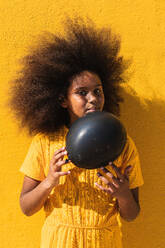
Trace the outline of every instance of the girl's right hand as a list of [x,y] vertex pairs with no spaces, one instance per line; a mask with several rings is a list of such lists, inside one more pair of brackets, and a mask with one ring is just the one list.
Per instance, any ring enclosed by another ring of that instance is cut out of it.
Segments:
[[61,167],[67,162],[64,160],[63,160],[65,155],[67,155],[67,151],[66,151],[65,147],[63,147],[59,149],[54,153],[52,160],[51,160],[48,174],[46,180],[50,185],[52,187],[53,187],[59,184],[59,178],[62,176],[70,174],[70,171],[64,172],[61,171]]

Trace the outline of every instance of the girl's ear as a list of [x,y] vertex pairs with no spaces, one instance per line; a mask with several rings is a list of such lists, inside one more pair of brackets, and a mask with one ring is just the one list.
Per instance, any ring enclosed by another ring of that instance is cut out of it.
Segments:
[[67,102],[66,98],[62,95],[60,95],[58,100],[59,100],[60,105],[64,108],[67,108]]

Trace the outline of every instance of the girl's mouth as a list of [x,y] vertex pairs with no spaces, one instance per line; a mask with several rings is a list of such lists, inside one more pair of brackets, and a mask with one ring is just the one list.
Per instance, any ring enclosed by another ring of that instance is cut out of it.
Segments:
[[95,110],[97,109],[90,109],[86,111],[86,113],[93,112],[97,111]]
[[88,113],[98,111],[99,111],[99,108],[93,107],[88,109],[87,108],[86,113]]

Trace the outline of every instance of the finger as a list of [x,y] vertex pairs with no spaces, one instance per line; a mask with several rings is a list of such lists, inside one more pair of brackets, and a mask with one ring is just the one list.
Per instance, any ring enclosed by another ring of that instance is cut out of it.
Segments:
[[115,190],[117,186],[118,189],[119,187],[119,183],[118,183],[111,181],[111,183],[108,179],[101,175],[102,174],[98,172],[97,174],[100,179],[109,187],[113,190]]
[[61,176],[67,175],[70,174],[70,171],[65,171],[67,172],[58,172],[58,175]]
[[124,180],[124,176],[121,172],[119,168],[114,164],[111,162],[108,164],[111,165],[115,172],[117,176],[117,178],[122,179],[120,180]]
[[115,187],[118,188],[119,188],[121,183],[120,180],[122,179],[117,179],[107,168],[103,167],[100,169],[102,169],[105,174],[106,172],[106,175],[110,180]]
[[59,149],[54,152],[54,155],[56,155],[62,151],[63,151],[67,148],[63,147]]
[[58,161],[55,165],[54,171],[57,172],[61,171],[61,167],[65,164],[65,160],[60,160],[62,161]]
[[59,153],[55,154],[54,155],[51,161],[54,165],[58,160],[62,160],[65,155],[67,155],[67,151],[65,150],[61,150]]
[[109,180],[104,177],[100,172],[97,172],[97,176],[106,184],[110,183],[109,182]]
[[101,167],[102,171],[106,174],[106,176],[110,178],[110,179],[115,178],[116,178],[107,168],[103,167]]
[[101,170],[105,173],[106,173],[107,176],[111,177],[111,173],[112,174],[107,168],[103,167],[101,167]]
[[106,188],[101,185],[100,185],[96,182],[95,181],[95,185],[101,190],[107,193],[113,193],[113,190],[110,188]]

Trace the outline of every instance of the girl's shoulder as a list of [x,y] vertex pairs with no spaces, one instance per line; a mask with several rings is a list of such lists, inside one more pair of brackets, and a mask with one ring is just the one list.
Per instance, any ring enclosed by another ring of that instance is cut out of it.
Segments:
[[137,149],[135,143],[131,137],[130,138],[129,134],[127,134],[127,139],[123,152],[123,154],[133,152],[137,152]]
[[68,130],[66,126],[62,126],[58,131],[51,133],[46,134],[44,133],[37,133],[33,138],[32,142],[37,144],[41,143],[40,144],[44,145],[49,144],[53,142],[59,142],[64,140],[68,131]]
[[128,161],[136,159],[138,157],[139,157],[138,151],[136,146],[135,143],[131,137],[127,134],[127,138],[125,146],[122,152],[115,162],[116,162],[117,165],[121,166],[121,165],[126,163],[126,160],[128,163]]

